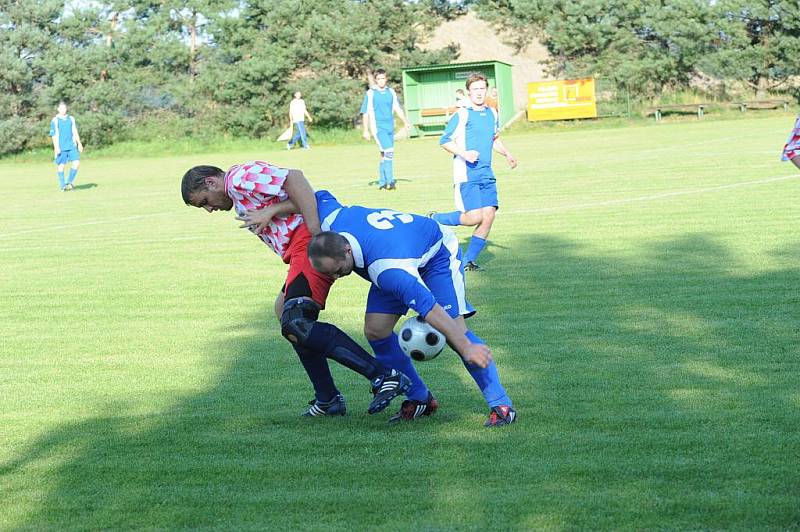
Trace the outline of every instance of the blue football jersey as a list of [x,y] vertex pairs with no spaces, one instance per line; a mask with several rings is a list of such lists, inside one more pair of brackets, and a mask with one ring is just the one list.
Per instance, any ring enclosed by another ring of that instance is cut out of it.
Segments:
[[323,231],[335,231],[347,239],[352,249],[356,273],[382,290],[393,294],[407,306],[424,316],[432,309],[436,302],[435,298],[423,281],[420,272],[443,245],[444,234],[439,224],[432,219],[417,215],[403,213],[390,209],[375,209],[358,206],[342,206],[328,191],[320,191],[316,193],[319,215]]
[[73,130],[74,118],[68,114],[65,118],[54,117],[51,121],[50,126],[49,136],[54,137],[58,133],[59,145],[60,151],[75,150],[77,146],[73,138]]
[[387,87],[382,90],[374,88],[368,90],[363,99],[360,114],[367,114],[370,110],[370,102],[375,125],[378,130],[394,131],[394,108],[397,97],[393,89]]
[[479,152],[478,158],[475,162],[469,163],[455,155],[454,174],[456,182],[462,182],[481,179],[492,173],[492,164],[493,146],[499,131],[499,123],[497,114],[493,109],[486,107],[480,110],[471,108],[461,109],[451,117],[440,140],[441,145],[452,141],[463,150],[474,150]]

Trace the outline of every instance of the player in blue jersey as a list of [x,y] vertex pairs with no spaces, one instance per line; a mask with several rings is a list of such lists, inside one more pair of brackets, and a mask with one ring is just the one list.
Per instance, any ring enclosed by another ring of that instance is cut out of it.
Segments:
[[380,150],[381,158],[379,165],[379,176],[378,183],[381,190],[394,190],[396,186],[393,170],[394,142],[394,113],[398,115],[403,122],[407,133],[410,131],[410,126],[401,108],[395,91],[387,85],[387,75],[385,70],[379,68],[375,73],[376,86],[367,90],[360,111],[362,115],[363,135],[366,140],[374,138]]
[[491,412],[485,426],[498,426],[512,423],[517,417],[511,401],[502,385],[490,350],[484,341],[467,328],[464,319],[475,312],[466,300],[462,261],[457,239],[452,231],[425,217],[384,209],[372,209],[356,206],[344,207],[327,191],[316,192],[319,216],[323,232],[314,237],[308,247],[308,254],[315,269],[336,279],[354,272],[372,283],[366,303],[365,333],[380,362],[410,377],[412,385],[400,410],[391,420],[410,419],[434,413],[438,404],[417,373],[410,359],[400,348],[397,336],[393,330],[399,318],[411,308],[445,336],[449,344],[461,357],[464,364],[482,392]]
[[[84,150],[80,138],[74,117],[67,114],[67,104],[61,100],[58,105],[58,114],[51,120],[49,136],[52,137],[59,184],[62,191],[73,190],[73,182],[77,174],[80,162],[80,153]],[[67,180],[65,182],[64,170],[67,162],[72,162],[71,169]]]
[[483,269],[475,261],[485,245],[499,205],[495,178],[492,168],[492,150],[504,156],[512,169],[517,166],[517,162],[498,137],[499,121],[496,110],[486,106],[487,78],[479,73],[474,73],[467,79],[466,84],[470,105],[457,111],[449,121],[439,144],[453,156],[453,174],[456,211],[444,213],[432,213],[431,217],[441,224],[453,226],[476,226],[464,257],[466,271],[479,271]]

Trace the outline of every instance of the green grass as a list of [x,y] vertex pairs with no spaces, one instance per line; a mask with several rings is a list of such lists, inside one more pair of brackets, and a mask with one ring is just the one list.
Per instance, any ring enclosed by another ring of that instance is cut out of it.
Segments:
[[[226,213],[209,215],[181,204],[178,180],[187,167],[205,162],[222,166],[256,157],[303,169],[318,188],[331,188],[342,201],[422,212],[452,207],[448,159],[431,138],[404,142],[397,146],[396,173],[403,180],[394,194],[368,187],[378,161],[372,145],[325,146],[291,153],[270,148],[155,158],[84,158],[75,193],[59,193],[50,163],[0,164],[6,203],[0,222],[0,529],[291,529],[312,530],[783,529],[800,527],[800,295],[799,171],[778,159],[793,116],[780,113],[767,118],[671,123],[619,129],[534,132],[509,135],[506,141],[521,163],[515,172],[496,162],[502,206],[482,261],[488,271],[468,277],[468,296],[480,311],[470,324],[492,347],[504,382],[521,416],[515,426],[484,430],[485,404],[453,352],[419,367],[442,405],[435,417],[389,427],[386,414],[367,416],[368,388],[364,380],[336,366],[333,372],[351,407],[346,418],[303,420],[297,416],[312,393],[301,368],[276,327],[271,304],[282,283],[285,266]],[[360,340],[366,282],[351,277],[336,284],[324,316]]]

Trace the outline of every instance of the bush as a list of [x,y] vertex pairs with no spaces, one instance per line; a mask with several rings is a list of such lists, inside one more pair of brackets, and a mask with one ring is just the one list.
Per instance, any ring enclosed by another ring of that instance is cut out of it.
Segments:
[[[38,126],[20,117],[11,117],[0,121],[0,153],[15,153],[37,145],[36,140],[42,138],[41,142],[43,145],[48,131],[45,126]],[[41,135],[35,130],[40,129]]]

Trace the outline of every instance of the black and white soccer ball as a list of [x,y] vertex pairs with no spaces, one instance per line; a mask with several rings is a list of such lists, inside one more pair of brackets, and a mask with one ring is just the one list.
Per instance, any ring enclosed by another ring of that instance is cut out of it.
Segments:
[[404,352],[416,361],[426,361],[431,360],[439,355],[442,351],[446,342],[445,336],[425,322],[420,316],[407,318],[403,323],[399,332],[399,343]]

